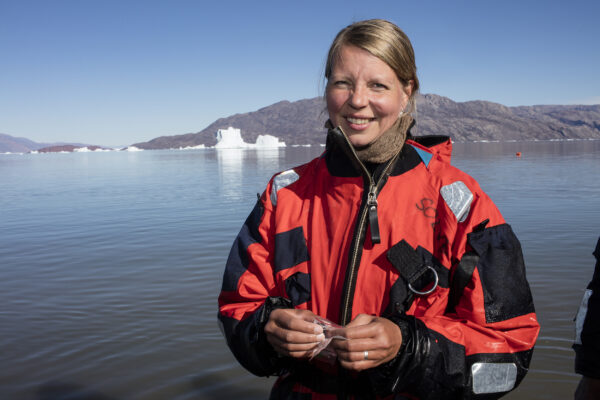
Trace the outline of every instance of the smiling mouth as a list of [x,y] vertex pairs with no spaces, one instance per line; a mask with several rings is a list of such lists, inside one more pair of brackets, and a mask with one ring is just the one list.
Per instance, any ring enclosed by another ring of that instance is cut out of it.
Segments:
[[349,123],[359,125],[363,125],[368,123],[374,119],[372,118],[360,118],[346,117],[346,119]]

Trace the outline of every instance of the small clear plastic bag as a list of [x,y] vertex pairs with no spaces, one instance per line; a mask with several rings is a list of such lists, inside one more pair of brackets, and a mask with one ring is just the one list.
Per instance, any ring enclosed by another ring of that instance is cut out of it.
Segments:
[[327,347],[333,339],[347,340],[347,338],[337,332],[338,334],[334,334],[334,330],[335,331],[343,327],[328,320],[317,315],[312,322],[318,324],[323,328],[323,333],[325,337],[312,352],[310,359],[311,361],[317,354],[321,358],[332,363],[336,360],[336,353],[332,350]]

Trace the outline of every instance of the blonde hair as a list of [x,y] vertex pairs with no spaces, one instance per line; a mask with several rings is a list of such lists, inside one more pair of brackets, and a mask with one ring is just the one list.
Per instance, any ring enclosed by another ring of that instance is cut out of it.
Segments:
[[416,109],[416,94],[419,88],[419,83],[416,72],[416,66],[414,52],[411,42],[404,32],[394,24],[386,20],[380,19],[372,19],[353,23],[340,31],[335,38],[329,50],[325,68],[325,77],[327,81],[331,75],[333,66],[338,59],[343,46],[350,45],[357,47],[366,51],[385,62],[395,73],[401,83],[406,87],[412,80],[412,90],[409,97],[408,112],[413,113]]

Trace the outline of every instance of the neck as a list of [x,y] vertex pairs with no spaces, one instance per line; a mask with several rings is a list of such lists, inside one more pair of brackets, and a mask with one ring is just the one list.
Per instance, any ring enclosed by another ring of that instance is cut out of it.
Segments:
[[408,130],[413,122],[413,118],[409,114],[404,114],[387,130],[372,142],[365,146],[354,147],[358,157],[362,162],[377,163],[383,163],[390,159],[401,150],[406,138]]

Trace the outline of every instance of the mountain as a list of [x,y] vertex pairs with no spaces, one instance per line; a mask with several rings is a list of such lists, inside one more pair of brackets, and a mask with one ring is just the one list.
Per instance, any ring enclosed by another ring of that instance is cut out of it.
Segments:
[[25,138],[14,137],[9,135],[0,133],[0,153],[4,153],[8,152],[15,153],[21,153],[28,152],[32,150],[36,150],[45,146],[45,144],[40,144]]
[[39,143],[25,138],[15,137],[5,134],[0,133],[0,153],[24,153],[45,148],[49,148],[58,146],[71,145],[75,147],[85,147],[86,145],[82,144],[66,143],[62,142],[56,143]]
[[[419,95],[417,102],[416,125],[411,132],[416,136],[433,134],[450,136],[455,142],[526,140],[583,139],[600,139],[600,105],[544,105],[509,107],[496,103],[484,101],[455,102],[449,98],[432,94]],[[328,117],[324,101],[321,97],[292,102],[282,101],[253,112],[238,114],[218,119],[200,132],[173,136],[164,136],[131,145],[141,149],[166,149],[201,145],[212,146],[216,145],[216,133],[218,129],[232,127],[239,128],[245,142],[254,143],[259,135],[271,135],[277,137],[288,145],[321,144],[325,142],[325,130],[323,126]],[[66,145],[71,143],[37,143],[27,139],[0,134],[0,152],[26,152],[52,146]],[[72,144],[78,147],[87,146],[82,144]]]
[[287,145],[296,144],[311,144],[324,143],[324,132],[323,125],[328,118],[322,98],[314,98],[294,102],[282,101],[260,109],[254,112],[239,114],[217,120],[200,132],[173,136],[162,136],[147,142],[133,144],[133,146],[144,149],[156,149],[175,148],[200,145],[214,146],[216,142],[216,133],[218,129],[231,127],[240,128],[244,141],[248,143],[254,143],[259,135],[268,134],[282,139]]
[[484,101],[455,102],[445,97],[430,94],[421,96],[418,108],[416,135],[435,134],[449,135],[455,142],[465,142],[485,140],[505,141],[510,140],[522,141],[528,140],[577,139],[600,139],[600,105],[548,105],[509,107],[496,103]]
[[[509,107],[496,103],[484,101],[455,102],[448,98],[432,94],[419,95],[417,102],[416,125],[412,132],[415,135],[441,134],[450,136],[455,142],[465,142],[487,140],[501,141],[514,140],[589,139],[600,139],[600,105],[548,105]],[[300,144],[321,144],[325,142],[325,131],[323,126],[327,118],[325,103],[321,97],[292,102],[282,101],[249,113],[237,114],[217,120],[200,132],[173,136],[162,136],[133,146],[144,149],[155,149],[176,148],[201,145],[214,146],[216,142],[215,134],[218,129],[231,127],[240,128],[244,141],[254,143],[258,135],[268,134],[278,137],[288,145]]]

